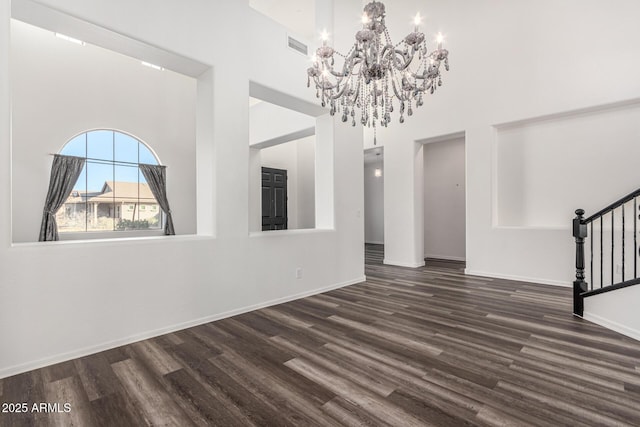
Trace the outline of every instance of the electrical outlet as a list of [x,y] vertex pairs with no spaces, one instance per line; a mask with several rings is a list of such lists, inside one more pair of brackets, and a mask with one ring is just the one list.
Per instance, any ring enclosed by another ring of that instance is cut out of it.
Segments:
[[302,277],[302,268],[297,268],[295,273],[296,275],[296,279],[301,279]]

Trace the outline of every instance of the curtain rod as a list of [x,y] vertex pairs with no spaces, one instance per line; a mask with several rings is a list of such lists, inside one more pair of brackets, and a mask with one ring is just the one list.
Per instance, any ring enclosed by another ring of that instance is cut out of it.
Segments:
[[[58,156],[75,157],[83,159],[90,161],[94,161],[112,163],[118,163],[126,165],[135,165],[146,164],[144,163],[138,163],[122,161],[114,160],[109,160],[93,158],[84,157],[76,156],[72,156],[61,154],[51,153],[47,153],[47,155],[52,156]],[[150,165],[153,166],[168,167],[165,165],[157,164],[155,165]]]

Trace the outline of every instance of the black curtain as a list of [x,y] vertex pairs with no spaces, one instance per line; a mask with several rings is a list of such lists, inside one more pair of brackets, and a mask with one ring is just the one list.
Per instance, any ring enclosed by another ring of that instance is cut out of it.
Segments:
[[39,241],[56,241],[59,239],[57,225],[55,215],[60,208],[68,198],[85,164],[85,159],[77,157],[58,155],[54,155],[49,186],[44,208],[43,215],[39,237]]
[[156,199],[166,216],[164,231],[164,235],[175,235],[175,232],[168,200],[166,192],[166,167],[162,165],[157,165],[139,164],[139,168],[142,172],[149,186],[152,193]]

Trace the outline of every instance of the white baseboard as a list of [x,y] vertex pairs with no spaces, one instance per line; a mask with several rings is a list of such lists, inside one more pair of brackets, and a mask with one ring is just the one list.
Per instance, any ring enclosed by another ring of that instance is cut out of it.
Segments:
[[424,259],[420,262],[412,263],[408,263],[399,261],[395,261],[391,260],[385,258],[384,260],[383,258],[383,264],[388,265],[399,266],[403,267],[416,268],[424,266],[425,264]]
[[583,315],[583,319],[607,328],[631,338],[640,341],[640,331],[634,329],[613,321],[604,318],[594,314],[584,313]]
[[151,338],[218,320],[279,304],[295,300],[366,281],[366,277],[362,276],[351,280],[331,285],[325,287],[288,296],[240,308],[217,314],[196,319],[165,327],[133,335],[120,339],[114,340],[72,351],[0,369],[0,379],[36,369],[70,360]]
[[465,257],[450,256],[435,254],[425,254],[424,257],[427,258],[438,259],[456,261],[463,261],[461,262],[467,261]]
[[465,274],[470,275],[481,276],[486,277],[519,281],[557,286],[566,287],[571,287],[573,282],[567,281],[559,281],[540,278],[514,275],[496,274],[496,273],[473,270],[466,268],[465,270]]

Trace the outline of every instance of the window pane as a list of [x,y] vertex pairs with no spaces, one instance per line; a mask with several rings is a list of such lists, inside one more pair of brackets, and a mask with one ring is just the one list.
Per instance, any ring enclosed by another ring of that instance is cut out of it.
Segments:
[[70,195],[65,202],[56,215],[56,219],[58,226],[59,233],[70,232],[86,231],[86,172],[87,166],[86,163]]
[[116,230],[129,230],[146,229],[145,224],[138,220],[139,215],[138,192],[138,167],[134,165],[117,165],[115,168],[115,180],[114,184],[115,200],[114,212],[115,218]]
[[106,160],[113,161],[113,152],[114,148],[113,143],[113,131],[100,130],[98,131],[93,131],[88,133],[87,152],[87,158]]
[[79,192],[83,194],[86,193],[87,187],[86,175],[87,173],[87,165],[86,162],[73,188],[74,193],[75,192]]
[[140,173],[141,179],[139,186],[139,221],[146,225],[147,224],[150,229],[157,229],[161,227],[161,217],[159,211],[159,207],[156,200],[151,191],[149,186],[144,179],[142,173]]
[[137,163],[138,161],[138,146],[139,142],[134,138],[128,135],[119,132],[115,132],[115,160],[124,162]]
[[114,229],[113,175],[114,175],[113,165],[96,163],[88,160],[87,165],[87,175],[88,187],[87,200],[88,204],[87,209],[87,231],[110,231]]
[[75,137],[66,144],[61,151],[60,154],[71,156],[86,157],[86,134],[82,134]]
[[139,151],[140,155],[139,160],[140,158],[139,163],[146,164],[151,164],[155,165],[158,164],[157,160],[151,151],[144,144],[140,143],[139,144]]

